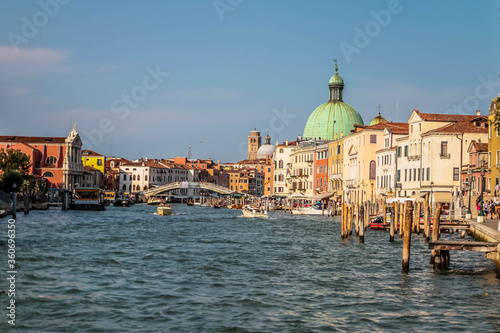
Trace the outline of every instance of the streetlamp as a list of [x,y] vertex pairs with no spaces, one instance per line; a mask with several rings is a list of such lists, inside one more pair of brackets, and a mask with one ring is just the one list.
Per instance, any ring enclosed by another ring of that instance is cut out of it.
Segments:
[[484,162],[484,157],[481,161],[481,172],[480,170],[481,178],[481,189],[480,200],[481,198],[480,211],[477,220],[478,223],[480,223],[484,222],[485,218],[484,213],[484,205],[483,196],[485,184],[485,176],[484,178],[485,173]]
[[471,170],[469,167],[468,174],[468,189],[469,199],[468,208],[466,216],[467,219],[471,219],[472,218],[471,205],[471,194],[472,186],[471,182],[472,182]]

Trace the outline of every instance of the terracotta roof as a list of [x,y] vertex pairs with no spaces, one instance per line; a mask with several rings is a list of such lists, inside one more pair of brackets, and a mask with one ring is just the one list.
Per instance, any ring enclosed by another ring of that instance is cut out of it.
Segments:
[[463,122],[461,121],[469,122],[479,117],[476,115],[468,115],[446,114],[441,114],[423,113],[418,110],[414,110],[423,120],[428,121],[432,121],[453,122]]
[[[298,142],[299,141],[289,141],[288,144],[288,146],[297,146]],[[277,144],[276,148],[279,147],[287,147],[286,142],[283,143],[278,145]]]
[[476,152],[487,152],[488,150],[488,143],[476,142],[478,141],[474,140],[472,142],[471,140],[471,145],[473,145],[475,149]]
[[147,160],[149,161],[135,162],[127,163],[120,166],[125,167],[151,167],[167,169],[167,167],[152,160]]
[[58,144],[65,143],[66,137],[42,137],[22,136],[0,136],[0,142],[4,143],[9,142],[15,142],[29,144],[49,144],[53,143]]
[[86,150],[82,150],[82,156],[105,156],[103,155],[91,150],[85,149]]
[[90,166],[84,166],[84,171],[96,171],[100,172],[101,171],[97,169]]
[[436,133],[488,133],[488,129],[484,127],[479,127],[474,125],[474,124],[467,121],[461,121],[463,122],[459,122],[447,125],[427,132],[422,135],[424,135]]

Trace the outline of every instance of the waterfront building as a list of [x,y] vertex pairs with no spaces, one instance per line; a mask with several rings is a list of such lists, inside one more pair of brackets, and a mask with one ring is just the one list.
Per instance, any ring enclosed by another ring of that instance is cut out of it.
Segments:
[[323,194],[327,193],[328,189],[328,143],[324,143],[316,146],[315,154],[316,154],[314,162],[314,172],[313,185],[315,188],[316,194]]
[[120,176],[119,166],[126,164],[131,163],[131,161],[124,158],[109,156],[107,156],[105,162],[104,186],[105,189],[117,192],[121,190],[120,183],[120,179],[119,174]]
[[106,157],[96,152],[91,150],[85,149],[86,150],[82,150],[82,162],[84,167],[89,166],[100,171],[103,174],[105,174]]
[[[297,147],[293,149],[290,155],[291,165],[291,172],[287,178],[290,179],[291,187],[289,191],[289,195],[294,195],[313,196],[315,193],[315,189],[313,185],[314,177],[314,164],[316,148],[318,142],[313,140],[309,140],[305,141],[299,141]],[[325,143],[320,141],[320,144]]]
[[251,195],[257,196],[261,196],[263,193],[262,185],[263,187],[263,174],[259,172],[254,169],[234,169],[225,171],[229,174],[230,182],[229,188],[232,190]]
[[329,141],[346,136],[353,130],[355,124],[364,124],[361,116],[353,107],[343,101],[343,96],[344,82],[338,73],[338,67],[335,60],[335,74],[330,78],[329,85],[329,101],[317,107],[310,115],[304,129],[303,135],[303,139],[310,139],[325,140]]
[[342,171],[344,182],[344,189],[348,189],[349,198],[351,202],[363,202],[367,200],[375,200],[376,164],[376,152],[384,147],[384,129],[388,126],[398,126],[398,123],[391,123],[384,122],[372,126],[356,125],[353,133],[344,138],[344,157],[343,155],[344,166]]
[[[489,176],[487,172],[489,167],[488,160],[488,143],[483,143],[472,140],[467,150],[468,154],[468,162],[465,166],[465,172],[462,172],[462,179],[463,189],[465,192],[465,187],[471,191],[471,195],[476,197],[480,195],[483,188],[481,169],[485,170],[484,175],[485,177]],[[487,187],[488,183],[485,178],[485,185],[484,191],[486,196],[492,189],[491,187]]]
[[339,197],[343,195],[343,177],[342,172],[343,168],[344,144],[344,137],[342,137],[328,143],[328,192],[335,193],[336,197]]
[[276,145],[274,157],[274,164],[275,164],[273,180],[274,180],[274,195],[278,197],[285,197],[289,195],[291,180],[290,176],[292,169],[291,157],[292,150],[297,147],[298,141],[291,141],[290,143],[288,139],[283,143]]
[[488,173],[488,189],[489,187],[493,192],[499,183],[500,184],[499,180],[500,176],[500,130],[495,123],[495,115],[500,112],[500,96],[492,98],[489,110],[488,119],[491,125],[488,132],[488,164],[489,168]]
[[76,130],[76,125],[67,137],[41,137],[10,135],[11,136],[0,136],[0,149],[14,149],[19,150],[30,157],[31,167],[29,173],[37,177],[42,177],[42,184],[48,192],[56,192],[62,189],[73,189],[82,182],[83,172],[83,167],[81,153],[82,142],[79,134]]
[[420,112],[414,109],[408,120],[409,130],[408,136],[397,139],[397,180],[398,196],[406,197],[424,191],[433,193],[432,201],[439,200],[450,202],[452,198],[452,190],[455,194],[462,187],[460,173],[471,141],[487,142],[488,136],[488,119],[477,111],[476,115],[434,114]]
[[80,187],[102,188],[104,184],[104,182],[103,173],[99,170],[90,166],[84,166],[84,170],[82,180]]
[[398,123],[386,122],[383,134],[383,148],[376,152],[376,159],[377,163],[376,172],[376,191],[377,197],[380,195],[388,197],[392,197],[394,195],[396,188],[397,160],[397,152],[396,139],[408,136],[408,123]]
[[265,180],[261,185],[262,186],[262,190],[260,195],[273,195],[272,178],[273,178],[274,166],[271,157],[268,156],[264,159],[244,160],[234,163],[230,167],[228,163],[224,167],[229,168],[243,170],[253,170],[262,174],[262,179]]

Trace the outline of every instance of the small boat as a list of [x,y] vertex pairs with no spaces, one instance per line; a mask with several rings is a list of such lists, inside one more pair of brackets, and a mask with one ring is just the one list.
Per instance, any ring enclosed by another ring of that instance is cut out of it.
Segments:
[[101,210],[105,210],[106,205],[104,200],[104,196],[102,190],[98,188],[76,188],[73,195],[73,199],[70,205],[70,209],[75,210],[93,210],[97,211]]
[[159,198],[155,198],[151,197],[153,198],[149,198],[147,202],[148,205],[159,205],[162,201],[163,200]]
[[249,206],[250,205],[245,205],[242,210],[242,211],[244,217],[263,218],[267,218],[269,217],[266,210],[259,207]]
[[221,204],[217,203],[215,204],[214,204],[213,208],[218,209],[222,207]]
[[174,211],[172,206],[168,204],[160,204],[157,208],[157,214],[160,215],[169,215],[173,214]]
[[388,212],[386,215],[386,222],[384,225],[383,220],[383,216],[382,214],[374,215],[369,216],[369,225],[371,229],[378,229],[385,230],[390,229],[390,215]]
[[[296,207],[292,209],[292,214],[301,215],[323,215],[322,203],[317,203],[313,205],[306,207]],[[328,215],[328,211],[326,208],[324,211],[324,215]]]
[[194,206],[194,202],[192,200],[188,200],[190,201],[187,201],[186,205],[189,206]]
[[113,206],[118,207],[129,207],[131,203],[130,204],[130,199],[127,197],[122,195],[115,199],[114,203],[113,201]]

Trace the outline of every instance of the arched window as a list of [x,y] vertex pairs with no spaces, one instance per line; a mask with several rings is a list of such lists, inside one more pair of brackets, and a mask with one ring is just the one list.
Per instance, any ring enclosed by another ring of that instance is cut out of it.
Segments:
[[279,153],[283,153],[284,151],[284,149],[282,147],[279,151]]
[[374,180],[376,176],[376,163],[373,159],[371,162],[370,160],[370,167],[369,171],[370,171],[369,175],[369,179]]
[[149,180],[148,179],[148,175],[145,175],[145,181]]
[[137,175],[137,179],[139,182],[140,179],[140,175]]
[[46,164],[55,164],[57,162],[57,158],[54,156],[48,156],[46,159]]
[[43,173],[42,177],[47,178],[54,177],[54,174],[52,172],[48,171],[47,171]]
[[124,180],[126,181],[127,177],[127,175],[126,174],[122,175],[124,176],[123,179]]
[[129,185],[129,191],[131,191],[131,185]]
[[283,160],[279,160],[279,168],[283,168]]
[[[136,176],[134,173],[133,178],[134,182],[136,180]],[[135,187],[134,185],[134,189],[135,191]]]
[[126,191],[126,185],[123,185],[122,189],[124,190],[122,191]]
[[147,190],[147,186],[145,185],[144,184],[143,190]]

